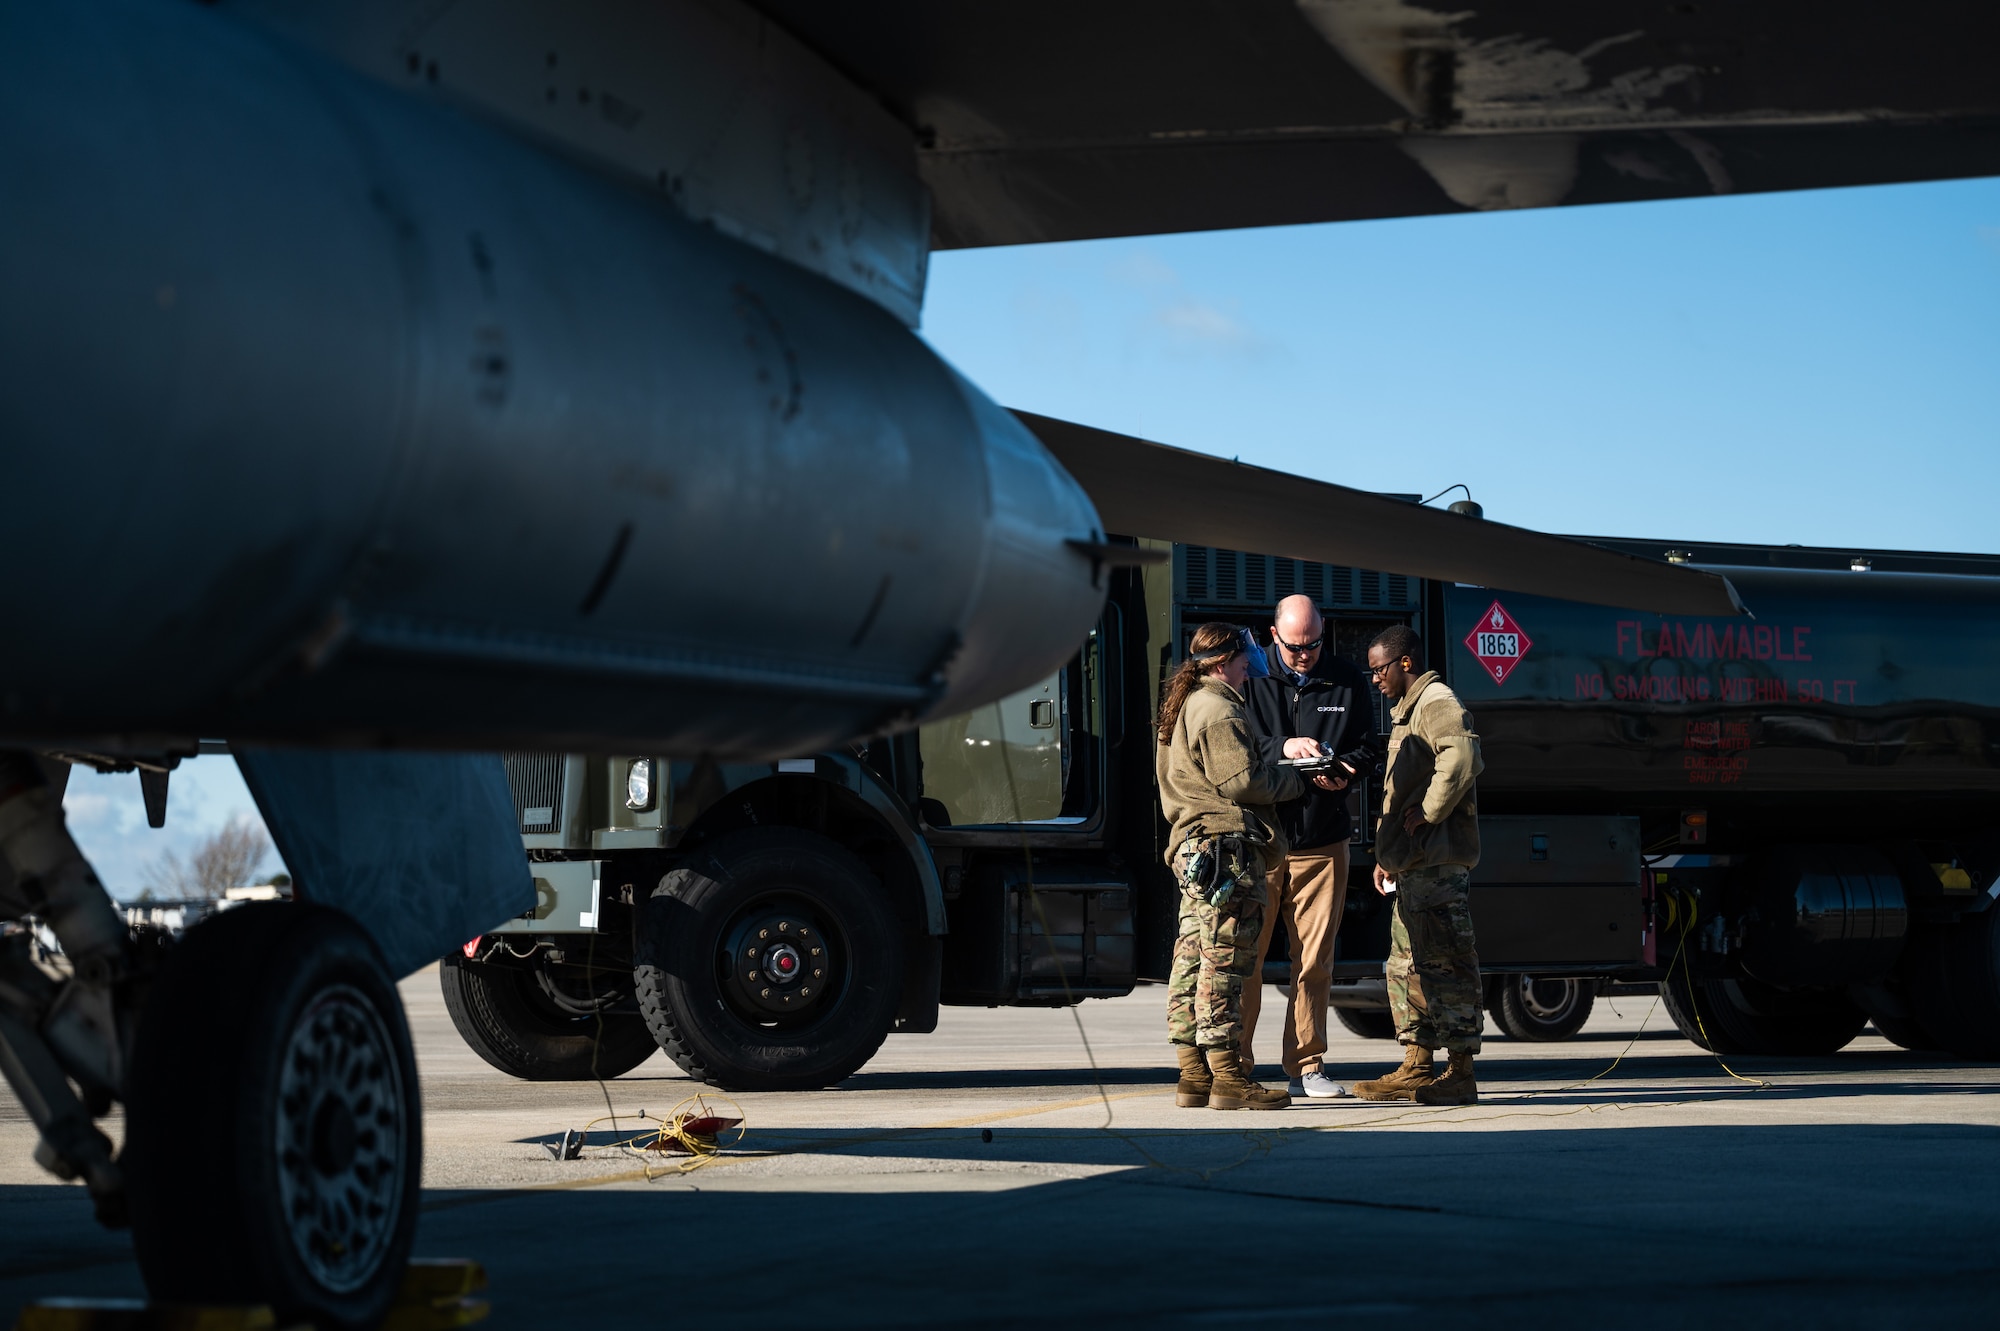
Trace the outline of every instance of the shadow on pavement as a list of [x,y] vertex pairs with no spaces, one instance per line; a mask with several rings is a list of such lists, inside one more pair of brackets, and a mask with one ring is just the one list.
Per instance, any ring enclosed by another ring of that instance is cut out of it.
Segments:
[[[1942,1055],[1866,1050],[1806,1058],[1730,1055],[1724,1061],[1742,1075],[1775,1079],[1773,1091],[1786,1095],[2000,1093],[2000,1084],[1961,1079],[1972,1065]],[[938,1091],[1054,1087],[1123,1090],[1153,1086],[1170,1089],[1176,1073],[1164,1058],[1154,1065],[1126,1066],[871,1072],[865,1069],[841,1083],[839,1089],[854,1091]],[[1482,1087],[1503,1095],[1515,1093],[1509,1083],[1576,1084],[1605,1072],[1623,1043],[1603,1058],[1549,1059],[1543,1046],[1489,1040],[1477,1064]],[[1589,1083],[1598,1091],[1649,1078],[1683,1078],[1710,1073],[1725,1090],[1746,1089],[1729,1077],[1714,1055],[1681,1041],[1679,1050],[1659,1051],[1641,1041],[1603,1079]],[[1349,1081],[1381,1075],[1398,1064],[1398,1047],[1384,1042],[1384,1056],[1375,1060],[1330,1059],[1326,1067],[1337,1080]],[[1708,1099],[1715,1089],[1706,1085],[1659,1093],[1670,1100]],[[1282,1072],[1272,1063],[1263,1063],[1258,1076],[1269,1085],[1282,1083]],[[1960,1074],[1945,1080],[1883,1080],[1913,1073]],[[1832,1077],[1870,1075],[1866,1083],[1844,1084]],[[1806,1075],[1819,1078],[1803,1085],[1797,1079]]]
[[[1623,1115],[1514,1131],[1445,1121],[1418,1131],[1313,1132],[1271,1123],[1287,1115],[1190,1113],[1191,1127],[1122,1132],[1009,1128],[866,1134],[800,1129],[753,1134],[746,1145],[783,1152],[641,1186],[564,1190],[560,1177],[603,1177],[604,1159],[553,1166],[548,1188],[427,1193],[420,1252],[478,1257],[493,1275],[494,1328],[804,1323],[816,1326],[1265,1324],[1309,1289],[1313,1312],[1362,1318],[1370,1308],[1407,1322],[1443,1310],[1466,1324],[1670,1326],[1760,1320],[1787,1325],[1990,1324],[1999,1270],[1989,1240],[2000,1219],[2000,1128],[1939,1123],[1650,1125]],[[137,1292],[123,1238],[95,1230],[80,1188],[0,1187],[0,1316],[32,1296]]]
[[[1446,1305],[1465,1324],[1671,1326],[1761,1318],[1774,1325],[1875,1326],[1947,1318],[1990,1321],[1997,1264],[1985,1239],[2000,1218],[2000,1129],[1946,1124],[1550,1127],[1535,1131],[1307,1132],[1266,1126],[1275,1115],[1229,1114],[1214,1127],[1126,1132],[996,1128],[990,1144],[974,1129],[860,1139],[829,1130],[763,1134],[762,1143],[799,1154],[709,1170],[639,1191],[440,1196],[425,1222],[429,1246],[533,1253],[534,1270],[496,1276],[495,1305],[533,1325],[566,1312],[622,1320],[662,1307],[635,1276],[649,1261],[692,1262],[701,1279],[673,1285],[669,1304],[677,1321],[785,1317],[806,1299],[823,1325],[1266,1324],[1296,1304],[1298,1281],[1308,1282],[1315,1318],[1383,1314],[1414,1322]],[[869,1158],[867,1169],[836,1173],[837,1156]],[[1208,1264],[1218,1240],[1231,1244],[1220,1268]],[[1077,1167],[1105,1170],[1087,1178],[1050,1176]]]

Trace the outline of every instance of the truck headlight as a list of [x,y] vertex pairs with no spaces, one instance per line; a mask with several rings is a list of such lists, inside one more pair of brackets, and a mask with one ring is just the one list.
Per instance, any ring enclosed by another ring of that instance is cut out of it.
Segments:
[[654,802],[653,779],[653,762],[650,758],[633,759],[628,766],[626,806],[629,810],[640,811],[651,810]]

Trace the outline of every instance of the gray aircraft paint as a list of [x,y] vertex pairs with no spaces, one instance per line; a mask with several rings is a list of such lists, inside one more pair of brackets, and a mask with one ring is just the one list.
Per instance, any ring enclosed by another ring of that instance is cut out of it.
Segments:
[[18,739],[170,748],[204,735],[283,742],[583,748],[638,743],[740,756],[794,753],[977,704],[1027,684],[1071,653],[1102,605],[1101,576],[1065,541],[1101,539],[1091,502],[1031,436],[876,303],[683,217],[670,204],[425,99],[400,93],[197,6],[129,4],[12,12],[0,48],[0,164],[10,184],[0,223],[0,350],[11,371],[1,402],[16,510],[1,542],[16,568],[65,550],[62,574],[12,581],[0,599],[10,630],[0,654],[0,730]]
[[928,264],[930,197],[916,174],[914,133],[880,103],[759,12],[732,0],[562,0],[503,5],[439,5],[423,0],[225,0],[224,10],[297,38],[384,82],[469,109],[659,194],[684,214],[868,296],[914,327],[919,320]]

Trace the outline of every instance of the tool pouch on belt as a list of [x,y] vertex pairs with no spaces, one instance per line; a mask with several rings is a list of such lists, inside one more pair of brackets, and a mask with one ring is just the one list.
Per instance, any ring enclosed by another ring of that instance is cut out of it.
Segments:
[[1259,843],[1242,834],[1190,839],[1184,846],[1182,888],[1188,896],[1220,909],[1230,900],[1240,885],[1254,880]]

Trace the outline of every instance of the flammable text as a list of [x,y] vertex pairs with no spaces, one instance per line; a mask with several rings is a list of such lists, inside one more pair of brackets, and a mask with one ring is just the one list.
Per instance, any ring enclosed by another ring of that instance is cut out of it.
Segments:
[[1719,632],[1712,624],[1662,620],[1656,625],[1636,620],[1616,621],[1617,656],[1628,659],[1671,658],[1702,661],[1715,660],[1812,661],[1809,639],[1813,631],[1808,625],[1725,624]]

